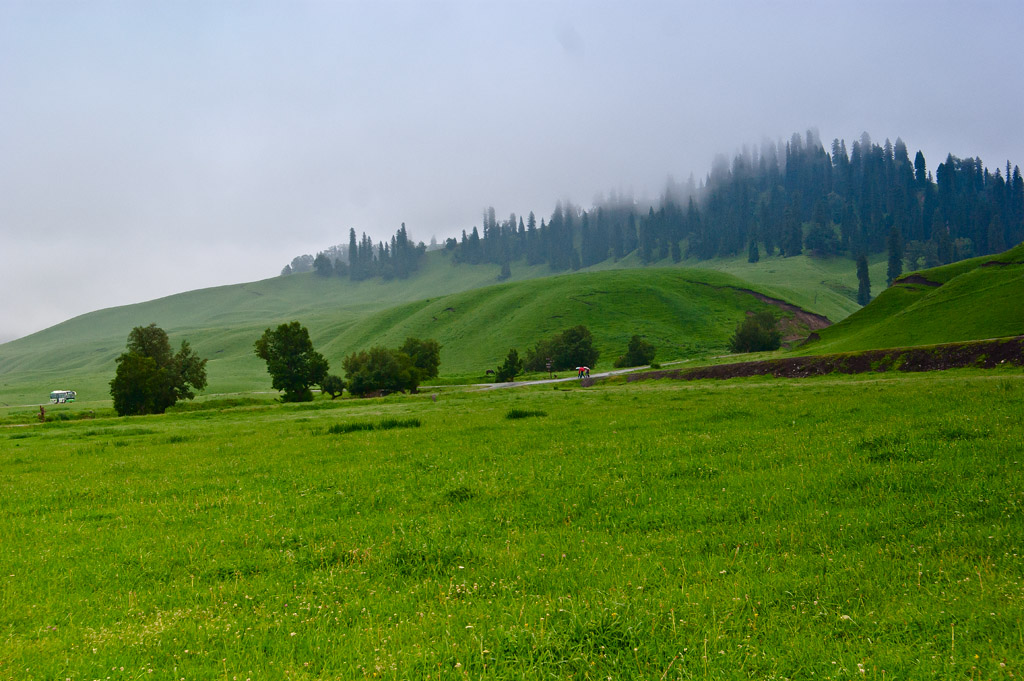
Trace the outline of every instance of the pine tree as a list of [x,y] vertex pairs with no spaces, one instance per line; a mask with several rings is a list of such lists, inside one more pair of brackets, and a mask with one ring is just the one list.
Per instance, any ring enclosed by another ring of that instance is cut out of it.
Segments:
[[802,252],[803,233],[801,224],[798,213],[798,207],[795,205],[790,205],[785,208],[783,220],[784,225],[783,230],[783,249],[784,255],[788,257],[798,255]]
[[937,230],[937,234],[933,235],[936,240],[937,254],[938,259],[941,264],[950,264],[953,260],[953,247],[949,232],[944,223]]
[[858,292],[857,303],[863,306],[868,304],[871,299],[868,264],[866,255],[862,254],[857,257],[856,267],[858,282]]
[[617,261],[624,256],[624,239],[622,226],[621,222],[616,221],[612,229],[611,242],[611,246],[613,258]]
[[748,263],[754,263],[758,262],[760,258],[758,245],[755,238],[751,237],[749,240],[748,249]]
[[988,248],[988,253],[1000,253],[1006,250],[1003,225],[999,216],[995,214],[992,218],[988,226],[987,234]]
[[887,285],[891,286],[894,280],[898,278],[902,273],[904,251],[905,251],[903,238],[898,228],[894,225],[890,230],[887,242],[888,256],[887,279]]

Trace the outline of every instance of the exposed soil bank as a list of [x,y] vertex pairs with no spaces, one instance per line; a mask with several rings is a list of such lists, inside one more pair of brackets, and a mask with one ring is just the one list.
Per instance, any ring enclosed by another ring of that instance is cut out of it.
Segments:
[[943,284],[931,281],[920,275],[913,274],[902,277],[895,282],[898,284],[917,284],[932,287],[939,287]]
[[[803,340],[810,332],[814,332],[833,324],[827,317],[805,310],[791,303],[745,288],[730,286],[721,287],[711,286],[716,289],[727,288],[741,292],[752,296],[760,301],[792,314],[792,317],[782,317],[778,323],[778,327],[783,336],[783,340],[788,343],[798,340]],[[754,313],[748,311],[748,316]]]
[[778,377],[797,378],[825,375],[832,373],[850,374],[888,371],[919,372],[968,367],[991,368],[1006,364],[1024,366],[1024,335],[1009,338],[915,347],[872,350],[861,352],[765,360],[693,368],[644,372],[627,375],[627,381],[669,378],[682,380],[719,379],[768,375]]

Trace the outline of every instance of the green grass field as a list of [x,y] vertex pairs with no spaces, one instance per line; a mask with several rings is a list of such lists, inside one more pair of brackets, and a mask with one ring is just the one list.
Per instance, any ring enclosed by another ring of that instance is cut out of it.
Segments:
[[[281,406],[261,397],[192,403],[164,416],[70,421],[0,429],[0,679],[696,678],[1019,678],[1024,671],[1024,422],[1024,378],[1020,371],[964,371],[928,375],[684,383],[669,381],[478,392],[450,390],[411,396]],[[81,415],[81,405],[49,411]]]

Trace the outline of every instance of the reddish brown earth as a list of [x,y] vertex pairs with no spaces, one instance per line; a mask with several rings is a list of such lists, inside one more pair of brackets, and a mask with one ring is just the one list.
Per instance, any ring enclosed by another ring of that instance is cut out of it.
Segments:
[[653,371],[627,375],[628,382],[666,378],[683,380],[718,379],[770,375],[777,377],[797,378],[825,375],[832,373],[850,374],[887,371],[918,372],[968,367],[991,368],[1006,364],[1024,366],[1024,335],[1010,338],[905,348],[898,348],[816,356],[787,358],[717,365],[697,368]]
[[915,274],[903,277],[902,277],[895,283],[900,284],[916,284],[934,287],[941,287],[941,283],[931,281],[920,275]]
[[[832,322],[827,317],[810,312],[788,302],[770,297],[761,293],[744,288],[736,287],[725,287],[748,294],[763,302],[790,313],[793,317],[784,317],[779,320],[778,327],[782,333],[783,339],[787,343],[805,338],[811,332],[830,326]],[[752,311],[747,314],[752,315]]]

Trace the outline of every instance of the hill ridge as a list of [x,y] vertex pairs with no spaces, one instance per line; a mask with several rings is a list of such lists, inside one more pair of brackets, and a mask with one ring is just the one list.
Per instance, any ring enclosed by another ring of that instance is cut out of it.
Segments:
[[[408,336],[437,339],[442,345],[442,376],[475,378],[498,365],[511,346],[524,353],[543,338],[580,323],[591,328],[602,356],[598,365],[610,366],[634,334],[642,335],[659,348],[660,358],[691,357],[724,351],[735,328],[747,311],[767,308],[771,293],[731,275],[707,269],[661,268],[622,268],[507,282],[377,307],[357,297],[347,306],[339,306],[339,295],[350,288],[311,277],[302,295],[320,291],[325,294],[305,306],[305,313],[289,312],[283,321],[297,319],[309,329],[314,344],[338,372],[342,358],[353,351],[377,345],[396,347]],[[0,402],[24,403],[34,395],[49,392],[48,384],[70,385],[82,395],[103,396],[130,327],[155,322],[168,332],[173,345],[185,338],[208,362],[209,393],[267,389],[269,382],[264,365],[253,355],[252,344],[262,331],[279,321],[260,314],[245,315],[221,308],[197,310],[196,320],[152,318],[153,309],[143,306],[112,312],[118,325],[107,324],[76,337],[74,323],[0,350]],[[238,289],[231,291],[230,301],[252,294]],[[221,314],[241,321],[220,322]],[[104,321],[104,314],[88,322]]]
[[1024,308],[1019,302],[1024,296],[1024,242],[1002,254],[983,256],[903,275],[864,308],[818,334],[798,350],[804,355],[957,342],[1016,336],[1024,333]]

